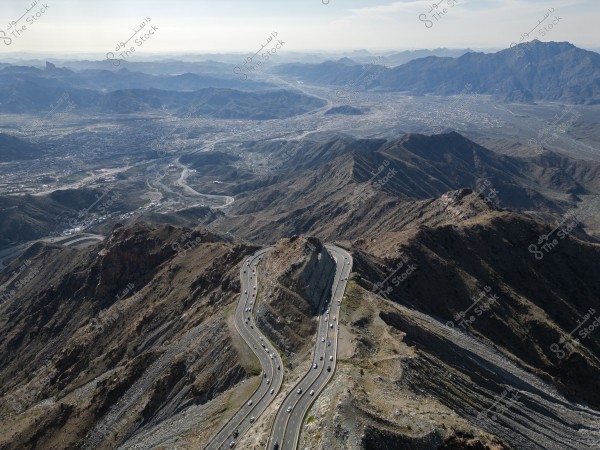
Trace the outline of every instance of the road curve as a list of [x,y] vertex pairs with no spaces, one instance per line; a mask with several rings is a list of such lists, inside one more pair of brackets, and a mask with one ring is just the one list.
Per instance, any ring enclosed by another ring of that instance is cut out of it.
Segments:
[[[332,294],[329,303],[322,307],[317,332],[317,337],[310,370],[294,387],[285,398],[275,418],[267,444],[267,450],[296,450],[302,426],[307,413],[311,405],[334,375],[337,361],[337,350],[339,323],[339,313],[348,278],[352,269],[352,256],[344,250],[331,244],[326,244],[327,249],[336,261],[336,271],[332,287]],[[313,368],[316,363],[317,369]],[[300,394],[297,389],[301,389]]]
[[243,260],[240,270],[241,290],[240,299],[236,308],[234,321],[236,329],[258,358],[262,367],[260,384],[254,393],[213,438],[205,448],[211,450],[229,449],[236,447],[238,441],[259,417],[278,394],[283,380],[283,364],[279,355],[265,336],[260,332],[253,319],[253,312],[256,301],[258,288],[258,265],[264,253],[271,249],[266,248]]
[[189,174],[189,169],[179,161],[179,157],[175,160],[175,164],[182,169],[182,172],[179,179],[176,182],[176,184],[183,188],[186,192],[194,196],[199,196],[204,197],[210,199],[219,199],[224,201],[224,205],[216,206],[212,207],[212,209],[222,209],[227,207],[234,203],[235,200],[234,197],[223,195],[205,194],[201,193],[190,187],[187,183],[187,178]]

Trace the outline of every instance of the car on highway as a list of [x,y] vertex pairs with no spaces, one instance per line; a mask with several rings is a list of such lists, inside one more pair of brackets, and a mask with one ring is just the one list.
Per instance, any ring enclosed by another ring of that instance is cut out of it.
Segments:
[[300,395],[302,393],[302,389],[300,388],[298,388],[296,392]]
[[268,378],[266,381],[266,384],[269,384],[270,382],[270,381]]
[[328,372],[332,371],[331,370],[331,366],[328,366],[327,369]]
[[330,328],[333,329],[333,323],[330,323]]
[[279,443],[277,442],[276,441],[273,447],[273,450],[279,450]]
[[325,338],[323,337],[321,341],[321,342],[325,342]]
[[314,390],[311,390],[309,394],[311,396],[315,395],[314,394]]
[[317,369],[318,365],[315,363],[314,362],[313,369]]
[[233,441],[229,444],[229,448],[234,448],[235,446],[235,442]]
[[274,392],[274,389],[271,389],[270,392],[271,396]]
[[235,429],[237,430],[234,430],[232,434],[233,438],[237,438],[239,435],[239,430]]
[[255,419],[255,418],[253,415],[250,419],[250,423],[253,423]]
[[249,402],[248,400],[247,406],[251,406],[253,403],[251,399]]
[[288,406],[288,408],[286,410],[287,413],[290,413],[292,409],[292,406]]
[[320,358],[321,362],[323,360],[323,356],[321,354]]
[[245,289],[244,294],[247,294],[247,290],[246,291]]
[[329,360],[332,361],[333,361],[333,355],[330,355]]

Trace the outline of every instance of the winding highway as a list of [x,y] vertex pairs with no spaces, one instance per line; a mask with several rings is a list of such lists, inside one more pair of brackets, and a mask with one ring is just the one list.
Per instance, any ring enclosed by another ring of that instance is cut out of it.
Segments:
[[205,449],[209,450],[228,449],[236,447],[238,441],[264,411],[277,395],[281,387],[283,379],[283,364],[279,355],[269,341],[258,329],[253,318],[253,312],[257,296],[258,286],[258,266],[263,254],[270,249],[266,248],[259,251],[244,260],[240,269],[241,289],[241,295],[235,313],[235,328],[256,355],[260,362],[262,368],[260,384],[255,392],[215,436]]
[[[333,245],[329,244],[325,246],[336,262],[336,269],[329,303],[321,306],[316,342],[310,369],[286,396],[275,418],[267,445],[267,449],[296,449],[301,429],[306,415],[311,405],[333,376],[336,368],[339,313],[348,278],[352,268],[352,259],[349,253]],[[283,364],[280,356],[265,336],[260,331],[253,320],[253,313],[257,297],[258,283],[258,265],[264,253],[271,249],[267,248],[261,250],[244,260],[240,269],[241,287],[242,292],[235,313],[235,328],[258,357],[262,368],[260,384],[253,394],[215,436],[207,446],[205,450],[217,450],[235,448],[242,435],[247,432],[278,394],[283,382]]]
[[306,415],[312,404],[334,375],[337,361],[337,351],[340,309],[348,278],[352,269],[352,259],[349,253],[331,244],[327,244],[326,248],[336,261],[336,271],[332,288],[332,295],[328,304],[322,306],[317,333],[317,337],[310,370],[293,388],[286,396],[276,416],[267,445],[267,450],[295,450]]

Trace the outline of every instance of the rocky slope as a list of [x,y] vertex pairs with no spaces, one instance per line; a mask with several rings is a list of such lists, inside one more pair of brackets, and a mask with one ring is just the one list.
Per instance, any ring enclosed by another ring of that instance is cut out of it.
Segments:
[[[257,242],[270,243],[279,238],[296,234],[312,234],[324,239],[351,239],[382,232],[410,228],[424,222],[420,219],[432,209],[445,209],[442,202],[439,208],[433,203],[448,192],[466,188],[478,191],[488,207],[532,212],[540,220],[552,221],[558,219],[571,208],[584,206],[600,194],[600,165],[591,161],[575,160],[548,154],[533,158],[520,158],[498,155],[453,132],[436,136],[410,135],[394,140],[354,140],[343,138],[327,140],[319,145],[313,141],[272,143],[262,150],[276,153],[289,150],[288,172],[253,186],[245,185],[249,190],[236,196],[230,219],[220,225],[225,230]],[[591,213],[583,223],[598,229]],[[594,212],[598,211],[598,205],[594,205]]]
[[287,355],[305,353],[312,348],[313,338],[316,331],[316,319],[321,303],[330,296],[331,281],[335,271],[335,262],[320,241],[314,238],[295,237],[279,241],[270,252],[265,255],[264,266],[264,288],[261,289],[256,316],[257,323],[269,338]]
[[211,431],[236,403],[216,409],[211,401],[227,390],[256,373],[255,365],[244,346],[234,341],[235,332],[228,318],[239,291],[238,269],[240,261],[255,248],[230,243],[216,235],[166,226],[155,228],[138,225],[129,228],[117,227],[103,243],[90,250],[75,250],[55,245],[37,244],[2,273],[3,292],[15,292],[10,298],[2,297],[0,326],[0,384],[2,388],[0,426],[0,449],[111,448],[183,410],[214,408],[201,434],[195,419],[179,425],[177,437],[194,442]]
[[565,232],[573,223],[564,223],[553,249],[541,247],[538,236],[551,235],[552,229],[518,213],[486,210],[456,226],[422,226],[399,232],[384,233],[347,244],[354,257],[354,283],[346,297],[343,310],[340,356],[342,363],[336,379],[312,409],[303,439],[305,448],[422,448],[426,449],[459,448],[584,449],[600,437],[600,399],[597,394],[600,367],[598,323],[600,284],[593,274],[599,269],[600,246]]

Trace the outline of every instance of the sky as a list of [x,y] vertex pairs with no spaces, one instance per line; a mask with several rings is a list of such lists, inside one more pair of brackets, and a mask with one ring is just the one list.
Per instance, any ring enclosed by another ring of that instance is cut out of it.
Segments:
[[[82,53],[103,59],[108,52],[133,48],[131,61],[149,54],[179,55],[185,53],[252,52],[259,49],[272,37],[271,45],[279,45],[281,51],[333,51],[363,49],[374,51],[445,48],[499,49],[508,47],[511,43],[537,38],[543,41],[568,41],[580,47],[597,49],[600,45],[600,0],[571,0],[561,3],[542,0],[399,0],[101,0],[50,0],[46,2],[1,0],[0,17],[0,56],[24,52],[59,55]],[[118,45],[132,38],[124,47]],[[440,3],[436,10],[431,6]]]

